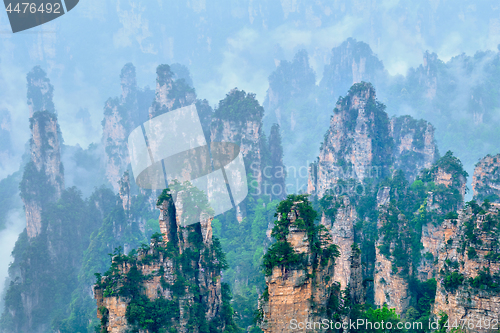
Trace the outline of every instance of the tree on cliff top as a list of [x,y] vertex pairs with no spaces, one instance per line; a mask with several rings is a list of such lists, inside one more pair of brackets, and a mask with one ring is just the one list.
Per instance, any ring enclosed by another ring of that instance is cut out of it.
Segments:
[[239,90],[235,88],[228,93],[224,99],[220,101],[218,106],[215,110],[214,116],[220,119],[225,119],[235,121],[240,121],[250,119],[255,119],[259,120],[262,119],[264,112],[263,108],[256,99],[253,93],[247,93],[243,90]]

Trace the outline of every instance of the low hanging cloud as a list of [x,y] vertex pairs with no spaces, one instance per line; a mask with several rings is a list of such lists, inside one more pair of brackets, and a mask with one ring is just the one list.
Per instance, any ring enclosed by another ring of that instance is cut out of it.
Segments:
[[[19,210],[11,210],[8,214],[6,229],[0,231],[0,295],[2,295],[1,299],[3,300],[4,289],[7,281],[6,280],[8,276],[8,269],[10,264],[13,260],[11,253],[14,248],[15,243],[19,235],[25,227],[25,217],[23,212],[20,208]],[[0,311],[3,312],[3,302],[0,302]]]

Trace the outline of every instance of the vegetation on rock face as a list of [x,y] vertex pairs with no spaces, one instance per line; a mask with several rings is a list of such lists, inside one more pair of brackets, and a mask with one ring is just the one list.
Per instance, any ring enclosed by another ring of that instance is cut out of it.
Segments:
[[[133,250],[127,255],[123,254],[121,248],[116,249],[113,255],[110,269],[102,275],[97,273],[96,290],[101,290],[104,297],[121,297],[127,300],[126,318],[130,328],[134,330],[147,330],[151,332],[167,332],[166,329],[179,325],[181,307],[185,306],[184,301],[186,297],[195,300],[183,315],[188,317],[187,327],[189,331],[196,330],[203,332],[240,332],[233,319],[234,312],[230,304],[231,295],[227,285],[222,284],[222,306],[217,316],[208,322],[206,318],[207,306],[206,301],[209,291],[200,286],[198,279],[200,272],[212,279],[219,279],[221,270],[227,268],[225,257],[220,248],[220,244],[215,237],[211,247],[204,246],[201,236],[200,223],[183,228],[186,232],[189,247],[180,252],[177,244],[173,242],[164,243],[161,234],[157,233],[151,236],[151,246],[144,244],[137,250]],[[161,287],[156,298],[152,300],[145,295],[144,284],[156,276],[160,277]],[[144,266],[160,267],[147,276],[143,274]],[[169,276],[165,268],[168,261],[173,263],[173,276]],[[166,299],[165,294],[172,295]],[[173,284],[168,283],[172,278]]]
[[[86,201],[82,199],[81,194],[76,188],[70,188],[62,193],[61,199],[56,203],[49,203],[42,215],[42,232],[35,238],[29,241],[25,231],[17,241],[13,253],[14,261],[10,269],[11,273],[18,274],[22,272],[23,280],[15,279],[10,283],[5,300],[5,310],[2,316],[2,327],[11,332],[29,331],[26,315],[32,315],[31,330],[40,327],[51,327],[62,332],[74,332],[73,328],[67,328],[61,321],[69,314],[68,309],[73,307],[72,295],[78,288],[79,269],[82,265],[82,256],[89,245],[90,233],[102,223],[101,213],[96,205],[101,209],[107,208],[106,199],[98,195]],[[33,297],[36,292],[38,302],[34,304],[30,314],[23,305],[21,295],[25,297]],[[83,322],[83,330],[88,326],[88,320],[79,316],[69,320]],[[90,302],[90,309],[94,319],[95,315],[95,306]]]
[[265,110],[259,105],[259,103],[255,97],[255,94],[249,93],[248,94],[244,91],[235,88],[228,93],[224,99],[220,101],[218,106],[215,110],[214,117],[221,119],[234,121],[249,120],[261,120]]
[[240,223],[237,219],[236,212],[232,210],[216,217],[212,222],[214,236],[220,239],[221,246],[225,253],[229,267],[224,273],[224,279],[230,283],[234,300],[232,304],[236,313],[235,319],[240,327],[247,327],[253,323],[254,312],[257,307],[259,295],[265,290],[265,284],[261,268],[262,258],[267,244],[266,230],[275,213],[279,201],[275,200],[271,201],[269,197],[264,196],[260,197],[249,195],[245,201],[246,215]]
[[[274,267],[279,267],[287,269],[306,269],[308,261],[307,254],[300,254],[296,252],[287,239],[291,228],[296,229],[301,231],[305,231],[309,245],[310,255],[313,259],[313,269],[319,269],[318,264],[325,266],[329,260],[334,261],[340,255],[337,245],[329,243],[328,234],[323,225],[316,225],[317,212],[313,208],[306,195],[288,195],[287,199],[283,200],[277,207],[275,216],[277,219],[274,223],[271,235],[275,238],[276,242],[271,245],[264,256],[262,265],[265,275],[271,275]],[[290,214],[295,214],[295,209],[297,213],[296,221],[291,221]]]
[[[55,107],[53,101],[53,95],[54,87],[50,84],[50,80],[47,78],[46,73],[42,70],[40,66],[35,66],[27,75],[27,93],[28,105],[32,107],[33,112],[40,111],[47,111],[51,113],[55,113]],[[48,90],[41,89],[45,85]]]
[[[411,184],[407,179],[403,171],[397,170],[389,177],[377,184],[367,182],[363,195],[349,194],[349,201],[356,209],[358,220],[355,224],[354,242],[360,244],[360,254],[366,268],[363,275],[367,304],[374,303],[372,281],[374,275],[375,247],[377,243],[380,254],[386,257],[392,263],[392,274],[396,274],[404,278],[409,285],[410,306],[401,320],[419,322],[425,327],[431,316],[431,308],[435,298],[437,285],[436,280],[418,281],[418,268],[422,262],[422,230],[425,225],[440,225],[446,218],[455,224],[458,217],[456,210],[461,206],[462,198],[457,188],[463,185],[466,174],[458,160],[449,153],[428,170],[424,170]],[[339,208],[343,207],[344,199],[343,195],[335,195],[330,191],[326,191],[324,197],[315,200],[315,205],[334,225]],[[348,315],[352,318],[365,318],[370,310],[352,302],[339,292],[332,304],[342,301],[348,309],[336,309],[337,315]],[[457,176],[457,181],[451,183],[449,187],[435,183],[438,168]],[[451,271],[442,276],[444,283],[450,290],[464,282],[464,278]],[[384,206],[377,207],[377,194],[388,197],[388,202]],[[416,330],[421,333],[426,330]]]

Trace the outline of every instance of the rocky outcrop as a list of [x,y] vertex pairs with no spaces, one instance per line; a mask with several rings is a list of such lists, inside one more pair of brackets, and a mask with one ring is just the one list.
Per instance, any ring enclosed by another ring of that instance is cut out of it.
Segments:
[[41,224],[42,212],[46,205],[59,199],[64,188],[64,172],[61,160],[60,132],[52,100],[53,87],[43,71],[39,67],[35,67],[28,75],[28,104],[30,108],[30,127],[31,131],[30,150],[30,162],[26,165],[22,181],[20,185],[21,194],[25,207],[28,237],[32,238],[37,236],[41,231]]
[[365,182],[365,180],[380,178],[387,174],[388,169],[391,164],[392,140],[390,136],[389,120],[384,110],[384,106],[376,101],[374,88],[368,83],[363,82],[352,86],[347,96],[339,99],[330,122],[330,127],[325,135],[325,139],[321,146],[318,161],[311,166],[308,184],[308,193],[322,197],[327,189],[333,189],[337,186],[336,193],[340,194],[346,191],[346,182]]
[[424,178],[431,180],[437,185],[444,185],[444,187],[450,191],[443,192],[438,189],[434,192],[430,193],[427,204],[430,209],[436,209],[444,213],[458,210],[463,207],[463,204],[465,196],[468,173],[463,168],[461,161],[454,157],[451,151],[448,151],[432,168],[425,172]]
[[433,311],[435,315],[441,316],[445,313],[448,317],[448,324],[449,328],[459,326],[464,322],[471,331],[478,332],[491,332],[486,325],[487,320],[491,323],[500,318],[500,294],[498,273],[500,269],[500,257],[497,242],[498,226],[500,222],[499,208],[488,204],[480,206],[473,202],[468,205],[459,215],[457,219],[448,223],[445,229],[452,231],[445,234],[438,250],[437,267],[439,273],[435,303]]
[[213,115],[211,125],[211,142],[231,142],[237,144],[244,159],[247,170],[255,181],[249,189],[257,195],[265,194],[276,197],[282,198],[286,195],[285,180],[285,170],[282,159],[283,153],[279,128],[276,124],[272,129],[268,141],[262,130],[262,119],[264,110],[256,99],[254,94],[248,94],[244,91],[233,89],[227,94],[225,99],[221,100]]
[[344,94],[352,85],[363,81],[378,84],[377,79],[383,75],[384,68],[382,63],[372,51],[369,45],[363,42],[359,42],[352,38],[349,38],[339,46],[332,49],[332,54],[330,64],[325,66],[323,77],[320,86],[328,92],[329,96],[336,97]]
[[430,100],[434,99],[437,93],[438,79],[437,77],[440,61],[438,58],[436,53],[430,53],[426,51],[423,57],[423,64],[419,69],[420,74],[419,83],[426,88],[425,97]]
[[[160,328],[174,328],[179,332],[199,332],[203,330],[204,325],[210,325],[221,332],[228,322],[223,319],[223,295],[220,272],[225,263],[218,244],[212,241],[211,218],[206,218],[200,223],[186,227],[181,227],[184,212],[176,211],[179,201],[174,206],[174,198],[165,190],[158,202],[160,210],[159,224],[163,236],[153,236],[150,246],[139,248],[137,253],[127,256],[119,254],[114,257],[111,271],[106,274],[94,288],[98,307],[98,316],[101,320],[102,329],[108,332],[125,332],[139,328],[147,332],[155,331]],[[140,316],[135,312],[140,306],[153,312]],[[162,311],[161,307],[168,308],[167,313],[158,314],[154,311]],[[158,304],[159,308],[148,308],[147,304]],[[147,323],[148,316],[154,317],[153,323]]]
[[489,155],[480,160],[476,165],[474,172],[472,184],[474,195],[474,199],[480,201],[487,199],[491,202],[500,203],[500,154],[493,156]]
[[434,137],[434,127],[423,119],[418,121],[408,116],[393,118],[389,121],[383,104],[377,103],[374,88],[368,83],[360,83],[352,86],[347,96],[339,99],[330,122],[330,127],[321,146],[318,160],[312,164],[309,172],[308,193],[322,197],[327,189],[334,189],[337,194],[355,192],[357,183],[364,183],[368,180],[378,182],[388,175],[390,169],[402,169],[410,180],[414,180],[421,170],[425,168],[430,168],[439,156]]
[[[278,221],[273,230],[273,237],[277,238],[277,243],[273,244],[264,258],[264,264],[266,272],[266,288],[259,307],[260,313],[260,327],[265,332],[289,332],[294,329],[294,324],[318,321],[335,311],[330,302],[331,298],[338,298],[340,293],[340,285],[330,277],[334,276],[335,257],[338,257],[338,249],[327,235],[320,233],[315,236],[312,232],[314,216],[310,215],[312,209],[305,196],[291,196],[278,207]],[[322,245],[320,250],[316,248],[312,241],[316,236],[320,239],[314,239]],[[284,253],[277,249],[288,248]]]
[[166,65],[161,65],[157,67],[156,94],[155,100],[149,110],[149,114],[150,118],[153,118],[169,111],[192,104],[196,101],[196,95],[194,89],[188,86],[188,85],[184,79],[174,80],[175,75],[171,70],[170,66]]
[[355,230],[354,226],[358,219],[358,215],[355,207],[348,196],[343,196],[335,198],[327,209],[333,213],[327,214],[323,212],[320,223],[325,226],[329,233],[332,243],[336,245],[340,252],[340,256],[336,260],[334,273],[332,277],[333,281],[338,282],[341,289],[348,289],[351,299],[357,304],[364,303],[365,297],[365,289],[362,285],[363,279],[360,251],[358,246],[355,242]]
[[[363,82],[352,86],[347,96],[338,100],[317,161],[310,166],[307,191],[323,203],[331,201],[328,205],[322,206],[323,212],[322,221],[341,250],[335,269],[335,279],[344,288],[348,287],[351,297],[358,305],[368,300],[380,306],[385,304],[396,309],[397,313],[403,313],[410,304],[408,277],[415,269],[411,264],[395,263],[394,250],[405,252],[407,257],[411,257],[411,241],[407,239],[386,239],[378,230],[378,237],[354,228],[357,223],[375,224],[377,230],[384,229],[391,233],[408,234],[409,223],[407,217],[392,203],[405,198],[407,189],[398,193],[398,189],[386,185],[379,187],[379,183],[392,172],[394,186],[398,187],[416,179],[423,170],[429,169],[427,182],[434,181],[440,183],[440,168],[447,171],[457,181],[447,185],[451,188],[465,189],[464,175],[454,173],[446,163],[441,163],[439,167],[435,164],[438,154],[432,125],[422,120],[418,121],[408,116],[388,119],[384,106],[376,101],[375,92],[371,84]],[[378,211],[378,217],[366,217],[366,201],[360,203],[368,197],[372,200],[373,192],[378,190],[375,202],[369,209]],[[449,191],[441,189],[430,196],[435,208],[439,208]],[[362,244],[363,251],[357,258],[352,255],[358,244]],[[459,207],[458,203],[444,210]],[[358,210],[365,211],[360,217]]]
[[28,73],[27,78],[27,103],[29,108],[29,112],[30,118],[38,111],[48,111],[55,114],[55,107],[53,101],[53,94],[54,88],[51,84],[45,73],[40,66],[36,66]]
[[120,189],[119,180],[128,168],[130,161],[128,153],[128,137],[131,131],[150,119],[175,109],[195,103],[205,132],[209,135],[210,119],[212,110],[206,101],[197,101],[195,91],[192,87],[188,86],[184,79],[174,80],[175,75],[168,65],[158,65],[157,70],[157,82],[155,96],[151,102],[149,88],[141,89],[137,88],[135,68],[130,62],[123,67],[120,77],[122,93],[120,97],[111,98],[106,101],[104,111],[102,144],[105,151],[105,157],[104,161],[107,179],[117,193]]
[[409,116],[404,116],[391,119],[391,135],[394,140],[394,146],[393,150],[394,160],[394,168],[404,171],[407,177],[411,180],[415,180],[420,171],[425,168],[430,168],[439,156],[437,146],[434,137],[434,127],[426,121],[422,120],[416,120]]
[[130,176],[128,172],[127,170],[119,182],[120,187],[119,191],[119,195],[122,205],[124,211],[127,212],[130,210],[132,198],[130,188]]
[[[403,268],[395,265],[392,256],[388,253],[394,253],[395,246],[399,247],[398,251],[401,251],[410,257],[410,249],[406,243],[389,242],[390,252],[383,250],[383,244],[388,242],[383,235],[379,235],[375,245],[376,255],[374,277],[374,300],[376,305],[379,306],[386,304],[391,308],[395,309],[397,313],[401,314],[407,309],[410,303],[410,297],[408,287],[408,282],[402,275]],[[408,233],[409,224],[404,216],[391,204],[379,205],[379,217],[377,227],[379,230],[389,223],[390,219],[397,220],[397,232],[403,235]]]

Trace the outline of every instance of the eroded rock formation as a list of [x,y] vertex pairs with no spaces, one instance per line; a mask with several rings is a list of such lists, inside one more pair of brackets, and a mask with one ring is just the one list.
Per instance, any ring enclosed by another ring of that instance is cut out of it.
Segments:
[[308,184],[308,192],[322,198],[327,189],[336,189],[340,192],[344,191],[349,182],[364,182],[369,179],[380,178],[387,175],[391,160],[392,144],[388,117],[384,110],[384,106],[375,100],[375,91],[370,83],[360,83],[353,86],[345,98],[340,98],[334,110],[329,129],[325,135],[325,139],[321,146],[318,161],[311,166]]
[[480,201],[487,199],[491,202],[495,202],[500,203],[500,154],[493,156],[489,155],[480,160],[476,165],[474,172],[472,184],[475,199]]
[[22,182],[20,186],[21,194],[25,207],[28,237],[32,238],[37,236],[41,231],[42,212],[48,203],[58,201],[64,188],[64,170],[61,161],[61,136],[52,100],[53,88],[45,73],[40,67],[36,67],[27,75],[28,85],[28,103],[30,110],[30,127],[31,131],[30,150],[30,161],[25,168]]
[[339,255],[337,246],[333,244],[331,239],[326,231],[319,231],[314,229],[314,222],[315,214],[305,196],[289,196],[287,200],[283,201],[278,209],[278,220],[273,230],[273,235],[278,241],[270,247],[264,259],[267,288],[263,296],[259,307],[261,328],[265,332],[290,332],[293,327],[293,323],[319,321],[331,314],[335,310],[331,301],[339,296],[340,290],[338,282],[331,278],[334,274],[335,259]]
[[448,319],[448,328],[459,327],[465,322],[469,331],[480,332],[490,332],[493,324],[500,319],[500,291],[499,287],[500,256],[497,242],[500,223],[500,207],[487,204],[479,205],[473,202],[468,205],[459,215],[457,219],[451,221],[443,229],[453,231],[444,234],[439,248],[436,268],[438,272],[436,298],[433,313],[438,316],[447,315]]
[[[95,287],[95,296],[98,307],[98,316],[101,320],[102,329],[112,333],[127,332],[132,329],[145,329],[144,332],[151,332],[159,328],[173,327],[179,332],[201,332],[208,326],[221,331],[231,321],[231,317],[224,317],[223,302],[224,293],[220,273],[225,263],[218,243],[212,241],[211,218],[205,218],[199,223],[185,227],[181,226],[183,212],[176,211],[173,197],[165,190],[158,202],[160,210],[159,222],[163,238],[159,235],[153,237],[150,246],[144,246],[134,254],[125,255],[119,254],[113,258],[112,268]],[[153,312],[141,315],[134,311],[139,307]],[[148,304],[156,304],[157,308],[148,308]],[[146,321],[151,317],[154,324]]]
[[407,177],[411,180],[415,180],[421,170],[425,168],[430,168],[437,159],[439,155],[434,136],[434,128],[431,124],[424,120],[416,120],[409,116],[396,117],[391,119],[391,135],[394,140],[393,157],[394,155],[394,163],[393,167],[404,171]]

